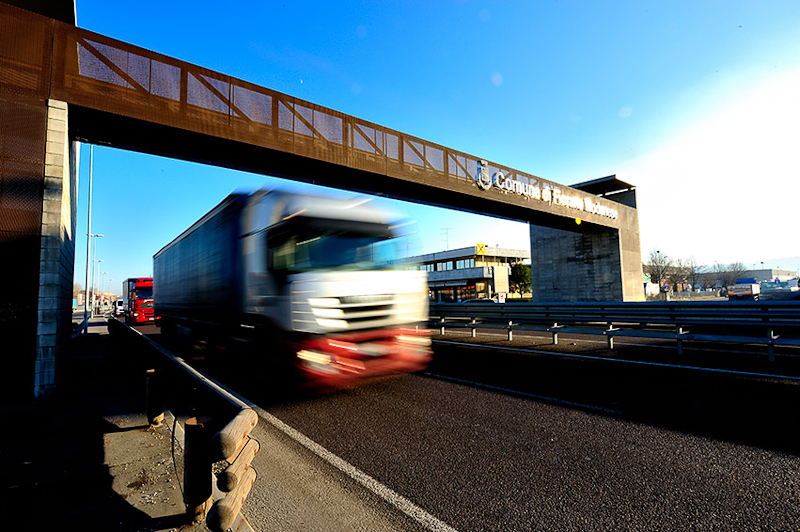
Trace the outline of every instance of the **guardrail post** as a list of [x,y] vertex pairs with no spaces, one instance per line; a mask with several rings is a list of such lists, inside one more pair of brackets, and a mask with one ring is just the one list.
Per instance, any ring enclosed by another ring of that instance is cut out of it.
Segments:
[[472,338],[476,338],[476,334],[477,330],[474,326],[475,325],[477,320],[476,318],[472,318],[471,321],[471,325],[472,323],[473,327],[471,327],[471,336]]
[[441,317],[440,320],[441,325],[440,332],[441,335],[445,335],[445,317]]
[[552,337],[552,341],[553,345],[557,345],[558,343],[558,333],[556,328],[558,327],[557,321],[553,323],[553,328],[551,329]]
[[512,329],[513,323],[514,322],[510,321],[508,323],[508,335],[507,337],[508,341],[512,341],[513,339],[513,333]]
[[204,520],[212,502],[212,485],[213,481],[211,469],[211,462],[208,451],[210,438],[206,425],[210,419],[193,417],[185,421],[184,482],[184,499],[187,514],[196,522]]
[[608,349],[613,351],[614,349],[614,339],[613,334],[611,334],[614,330],[612,322],[608,322],[608,327],[606,331]]
[[773,328],[769,327],[767,331],[768,342],[767,346],[768,350],[768,359],[770,363],[775,362],[775,354],[774,341],[777,337],[773,335]]
[[165,415],[165,409],[162,392],[161,370],[150,369],[146,371],[146,415],[150,426],[158,426],[163,422]]
[[683,341],[681,337],[682,333],[683,335],[683,330],[681,326],[677,324],[676,329],[676,335],[677,351],[678,355],[682,355],[683,353]]

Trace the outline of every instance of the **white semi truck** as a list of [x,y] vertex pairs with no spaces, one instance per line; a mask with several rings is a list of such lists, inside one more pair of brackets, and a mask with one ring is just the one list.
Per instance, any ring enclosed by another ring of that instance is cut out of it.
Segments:
[[760,296],[760,285],[755,278],[737,278],[733,285],[727,287],[728,300],[747,300],[758,301]]
[[422,370],[430,360],[430,336],[424,328],[428,314],[427,273],[410,269],[398,261],[398,242],[390,220],[364,199],[347,200],[277,191],[263,191],[232,194],[154,255],[155,306],[164,335],[222,345],[244,344],[258,356],[283,369],[292,368],[308,383],[339,386],[369,376]]

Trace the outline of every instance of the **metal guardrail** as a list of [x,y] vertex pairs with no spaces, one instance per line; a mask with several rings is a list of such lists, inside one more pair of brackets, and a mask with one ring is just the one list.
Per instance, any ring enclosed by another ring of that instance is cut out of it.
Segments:
[[[239,511],[255,481],[256,473],[250,464],[259,450],[259,442],[249,436],[259,418],[252,405],[236,396],[155,342],[115,318],[109,318],[108,323],[109,333],[123,340],[127,348],[141,351],[141,358],[146,359],[149,353],[160,369],[147,369],[147,418],[152,426],[164,421],[166,411],[170,411],[175,418],[174,434],[179,417],[182,421],[184,457],[183,493],[187,516],[195,521],[207,520],[208,528],[214,532],[220,532],[234,528],[240,531],[253,530]],[[227,462],[227,467],[216,475],[216,486],[224,496],[213,501],[212,464]]]
[[800,304],[796,302],[712,302],[594,303],[510,303],[502,304],[476,302],[470,303],[431,303],[430,308],[430,325],[440,329],[443,335],[448,328],[469,328],[474,338],[478,329],[506,329],[510,341],[515,330],[531,330],[549,332],[557,345],[559,333],[601,335],[607,338],[609,349],[614,350],[614,337],[631,337],[675,340],[679,355],[683,353],[684,342],[688,341],[762,345],[767,347],[770,362],[775,361],[775,346],[800,347]]

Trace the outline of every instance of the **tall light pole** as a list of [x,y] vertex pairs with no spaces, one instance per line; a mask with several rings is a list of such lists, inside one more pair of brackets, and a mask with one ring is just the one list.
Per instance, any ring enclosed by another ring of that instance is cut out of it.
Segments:
[[[92,265],[97,265],[95,264],[99,261],[95,260],[96,254],[97,238],[105,236],[102,234],[89,234],[90,240],[94,239],[93,245],[91,246],[92,252]],[[95,268],[92,268],[91,275],[91,279],[90,283],[92,294],[92,302],[94,299],[96,290],[95,289],[95,278],[96,280],[95,272]]]
[[90,157],[89,180],[88,193],[87,238],[86,259],[84,315],[84,334],[88,334],[89,308],[90,310],[89,295],[90,269],[91,265],[90,261],[91,239],[91,212],[92,190],[93,162],[93,145],[90,145]]
[[445,250],[449,250],[449,232],[453,229],[448,227],[446,228],[440,228],[440,232],[444,235],[445,245]]
[[[100,263],[105,261],[101,259],[102,260],[94,260],[94,265],[92,277],[93,281],[92,280],[93,285],[92,292],[93,296],[93,301],[96,297],[96,288],[94,284],[95,280],[97,277],[96,272],[99,266],[99,262]],[[93,310],[95,305],[94,304],[94,300],[93,303]]]
[[656,249],[656,253],[658,272],[658,282],[659,294],[661,293],[662,289],[662,268],[660,256],[660,251]]
[[105,281],[104,276],[110,272],[105,271],[101,271],[100,274],[101,275],[100,279],[99,288],[99,292],[101,293],[101,297],[106,292],[104,282]]

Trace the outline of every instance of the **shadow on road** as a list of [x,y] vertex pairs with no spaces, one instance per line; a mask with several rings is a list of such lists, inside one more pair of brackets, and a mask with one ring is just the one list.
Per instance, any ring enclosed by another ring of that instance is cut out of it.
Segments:
[[[451,345],[436,345],[434,361],[430,368],[431,373],[534,395],[559,404],[585,405],[588,410],[612,411],[622,418],[711,438],[731,441],[796,454],[800,451],[800,432],[795,421],[798,405],[798,383],[779,379],[749,377],[676,368],[615,363],[599,360],[560,357],[556,355],[527,354]],[[608,357],[607,349],[594,349],[580,353],[594,355],[599,358]]]

